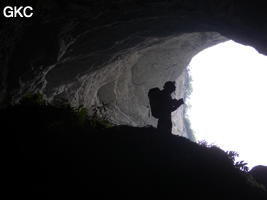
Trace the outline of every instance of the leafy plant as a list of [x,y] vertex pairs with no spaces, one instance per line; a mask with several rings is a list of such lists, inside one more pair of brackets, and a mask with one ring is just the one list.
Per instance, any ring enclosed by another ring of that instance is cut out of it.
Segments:
[[64,123],[69,123],[67,124],[76,127],[83,127],[89,125],[94,128],[98,129],[109,128],[115,126],[107,119],[106,114],[107,108],[107,104],[102,103],[101,105],[96,106],[92,106],[91,111],[92,109],[92,115],[90,116],[87,108],[81,105],[77,108],[72,106],[66,99],[62,98],[58,98],[51,104],[46,101],[41,93],[27,94],[19,101],[19,105],[30,107],[46,106],[46,108],[52,110],[60,116],[49,122],[50,125],[47,127],[58,129],[65,126]]
[[228,157],[229,159],[230,157],[230,161],[231,159],[234,164],[236,157],[239,157],[239,154],[237,152],[233,151],[226,151],[226,153]]
[[82,105],[78,107],[79,108],[74,109],[75,113],[76,116],[78,121],[81,125],[85,123],[89,118],[88,117],[88,109]]
[[201,146],[205,147],[209,147],[208,143],[206,142],[208,141],[202,140],[197,142],[199,143],[198,144]]
[[[227,151],[225,152],[227,156],[232,162],[235,168],[236,168],[242,171],[247,172],[248,172],[249,168],[248,170],[247,163],[244,162],[246,161],[236,161],[236,158],[240,156],[239,155],[237,152],[233,151]],[[220,148],[215,145],[213,144],[208,144],[208,142],[204,140],[200,141],[199,140],[198,144],[204,147],[211,148],[215,147]]]
[[235,167],[241,170],[241,171],[248,172],[249,169],[248,169],[247,165],[248,164],[243,161],[236,161],[236,158],[240,156],[239,155],[237,152],[233,151],[227,151],[226,153],[227,155],[232,161]]
[[43,94],[39,93],[29,93],[24,96],[23,96],[19,102],[19,104],[24,105],[30,106],[39,105],[47,105],[47,101],[44,98]]
[[114,126],[114,124],[113,124],[109,121],[108,120],[105,114],[107,110],[107,104],[102,103],[102,105],[98,106],[92,106],[92,110],[93,114],[89,117],[89,122],[92,127],[97,128],[109,128]]
[[200,140],[202,141],[198,141],[198,144],[201,146],[209,148],[214,147],[218,147],[216,145],[212,144],[208,144],[208,142],[204,140]]

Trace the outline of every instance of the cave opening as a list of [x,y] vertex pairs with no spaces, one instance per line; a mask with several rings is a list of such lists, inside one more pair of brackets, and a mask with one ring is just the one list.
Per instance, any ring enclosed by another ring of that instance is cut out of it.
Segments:
[[267,108],[267,95],[266,91],[267,79],[267,57],[259,53],[252,47],[239,44],[230,40],[205,49],[193,57],[189,65],[186,69],[189,83],[187,87],[185,116],[188,121],[197,141],[205,141],[209,144],[213,144],[221,148],[226,151],[236,151],[239,155],[238,161],[244,160],[249,168],[258,165],[266,165],[267,159],[265,155],[266,149],[265,143],[267,138],[266,134],[267,130],[266,122]]

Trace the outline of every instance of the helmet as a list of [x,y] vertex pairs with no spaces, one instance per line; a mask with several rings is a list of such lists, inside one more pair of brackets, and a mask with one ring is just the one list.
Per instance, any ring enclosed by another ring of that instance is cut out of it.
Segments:
[[175,83],[174,81],[167,81],[164,85],[164,89],[170,91],[175,91],[176,88]]

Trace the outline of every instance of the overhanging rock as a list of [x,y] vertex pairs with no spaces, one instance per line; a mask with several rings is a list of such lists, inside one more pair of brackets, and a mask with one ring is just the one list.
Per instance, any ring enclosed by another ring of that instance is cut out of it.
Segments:
[[[166,81],[173,80],[177,81],[177,86],[176,97],[183,97],[185,82],[185,76],[184,71],[193,56],[203,49],[227,40],[226,38],[215,32],[199,32],[197,33],[187,33],[163,37],[143,38],[144,41],[128,49],[124,49],[120,51],[109,60],[101,65],[95,65],[93,70],[84,70],[84,66],[91,62],[90,52],[85,52],[82,59],[73,51],[58,65],[53,68],[42,78],[46,84],[42,87],[42,92],[47,95],[47,98],[52,102],[59,98],[67,99],[74,106],[85,105],[89,110],[98,107],[99,114],[117,124],[125,124],[135,126],[156,125],[157,121],[151,115],[147,94],[149,89],[155,87],[161,88]],[[174,126],[173,132],[187,137],[183,125],[184,116],[183,107],[173,114]],[[75,78],[69,78],[68,70],[71,70],[71,76],[75,76]],[[127,41],[131,41],[130,37]],[[73,44],[78,46],[81,44]],[[88,68],[92,67],[88,64]],[[68,78],[64,77],[65,74]]]

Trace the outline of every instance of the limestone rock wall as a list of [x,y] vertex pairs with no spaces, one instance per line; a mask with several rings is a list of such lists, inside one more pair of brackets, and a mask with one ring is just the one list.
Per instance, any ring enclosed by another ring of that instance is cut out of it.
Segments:
[[[92,113],[94,108],[98,107],[98,115],[101,115],[116,124],[126,124],[134,126],[156,125],[157,121],[151,115],[147,94],[149,89],[155,87],[162,88],[165,82],[171,80],[175,80],[177,84],[176,98],[183,97],[184,87],[184,70],[194,55],[205,48],[226,40],[226,39],[219,34],[214,32],[200,32],[198,33],[189,33],[174,35],[169,37],[153,38],[143,39],[144,41],[130,48],[119,52],[106,62],[99,65],[94,65],[94,70],[90,70],[91,54],[96,53],[93,51],[85,51],[79,54],[80,48],[76,47],[81,45],[85,47],[90,45],[91,39],[87,44],[85,38],[83,40],[69,41],[74,46],[73,49],[69,49],[70,53],[63,50],[70,44],[61,43],[60,50],[59,63],[49,66],[46,71],[43,71],[33,79],[39,81],[38,85],[36,81],[25,83],[21,81],[20,90],[17,94],[18,100],[26,91],[33,92],[41,92],[52,102],[62,98],[67,100],[74,106],[85,105]],[[183,126],[183,108],[181,108],[173,114],[174,124],[174,133],[186,136]]]

